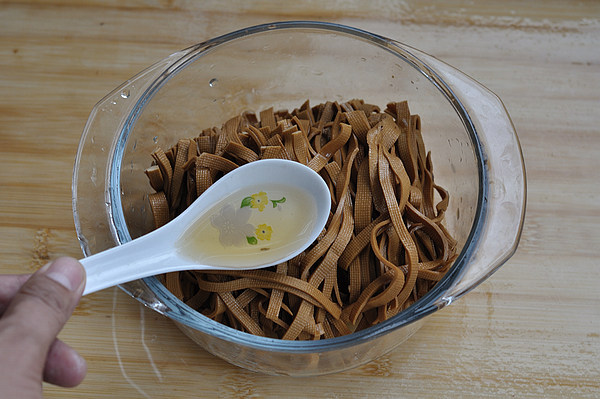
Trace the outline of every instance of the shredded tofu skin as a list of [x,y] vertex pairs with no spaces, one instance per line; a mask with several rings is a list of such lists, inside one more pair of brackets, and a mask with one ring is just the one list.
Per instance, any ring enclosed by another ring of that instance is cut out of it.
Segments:
[[388,103],[385,110],[357,99],[342,103],[327,102],[311,107],[308,100],[294,111],[266,109],[258,114],[247,112],[232,118],[219,127],[206,128],[196,138],[182,139],[165,151],[159,148],[152,153],[153,164],[145,172],[154,192],[148,196],[157,229],[177,216],[220,177],[241,165],[261,159],[276,158],[299,162],[317,171],[330,188],[332,207],[326,227],[316,241],[304,252],[287,262],[263,270],[204,272],[190,271],[168,273],[160,277],[168,289],[181,300],[206,316],[230,327],[255,335],[288,340],[313,340],[337,337],[370,327],[399,313],[427,293],[447,273],[456,257],[456,242],[442,223],[449,201],[449,193],[434,182],[432,159],[423,142],[420,116],[411,115],[407,101]]

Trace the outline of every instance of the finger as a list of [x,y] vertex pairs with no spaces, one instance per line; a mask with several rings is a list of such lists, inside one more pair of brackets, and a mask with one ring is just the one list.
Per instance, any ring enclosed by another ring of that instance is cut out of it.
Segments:
[[7,306],[10,301],[29,277],[32,275],[28,274],[13,274],[11,275],[0,275],[0,315],[2,315]]
[[10,350],[20,352],[22,366],[38,371],[41,377],[42,370],[48,350],[80,299],[85,282],[85,271],[79,262],[71,258],[59,258],[43,267],[27,280],[9,303],[0,322],[0,330],[3,334],[3,347],[12,346]]
[[64,387],[73,387],[79,385],[83,380],[87,371],[87,366],[85,360],[72,348],[57,338],[51,345],[47,356],[43,376],[45,381],[52,384]]

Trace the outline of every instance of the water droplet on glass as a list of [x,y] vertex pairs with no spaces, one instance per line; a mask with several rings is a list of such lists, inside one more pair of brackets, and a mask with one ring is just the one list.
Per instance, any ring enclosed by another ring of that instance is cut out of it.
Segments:
[[95,186],[97,182],[97,169],[96,167],[92,167],[91,176],[90,174],[90,179]]
[[121,97],[126,99],[127,98],[130,96],[130,90],[128,89],[126,89],[122,91],[120,95],[121,95]]
[[218,79],[214,78],[212,78],[209,82],[209,86],[211,87],[215,87],[218,83]]

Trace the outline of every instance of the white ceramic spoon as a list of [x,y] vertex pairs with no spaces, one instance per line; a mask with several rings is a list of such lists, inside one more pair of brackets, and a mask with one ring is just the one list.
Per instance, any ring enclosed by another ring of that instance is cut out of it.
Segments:
[[292,258],[307,248],[318,236],[323,229],[329,216],[331,199],[329,189],[324,181],[316,172],[298,162],[271,159],[253,162],[235,169],[221,178],[207,190],[179,216],[159,229],[124,244],[93,255],[81,260],[86,270],[87,280],[84,295],[116,285],[141,278],[174,271],[218,269],[253,269],[276,265]]

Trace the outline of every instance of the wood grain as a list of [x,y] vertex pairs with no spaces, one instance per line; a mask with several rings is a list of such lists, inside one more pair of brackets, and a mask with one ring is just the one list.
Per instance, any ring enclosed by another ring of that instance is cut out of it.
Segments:
[[31,272],[58,255],[81,256],[72,221],[70,185],[73,161],[81,132],[94,103],[127,78],[171,53],[211,37],[254,24],[278,20],[311,19],[345,23],[400,40],[441,58],[482,82],[501,97],[513,119],[523,147],[528,175],[528,209],[521,244],[515,256],[487,281],[453,305],[435,314],[415,336],[384,358],[345,373],[309,379],[263,376],[234,367],[196,347],[168,320],[142,307],[114,288],[84,298],[60,336],[88,359],[89,371],[85,382],[74,390],[45,386],[47,398],[67,398],[310,397],[328,398],[465,397],[598,397],[600,393],[600,275],[597,264],[600,253],[600,172],[600,4],[596,1],[563,2],[423,1],[297,1],[284,6],[273,1],[153,1],[47,0],[1,2],[0,9],[0,232],[1,273]]

